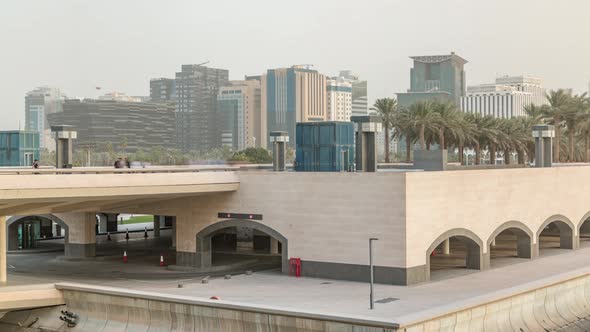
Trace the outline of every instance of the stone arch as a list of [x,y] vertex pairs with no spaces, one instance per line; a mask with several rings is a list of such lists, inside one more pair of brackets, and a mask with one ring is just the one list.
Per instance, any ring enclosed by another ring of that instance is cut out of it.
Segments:
[[64,243],[66,247],[69,242],[69,227],[63,220],[52,214],[44,214],[42,215],[26,215],[12,216],[7,219],[6,223],[8,238],[8,246],[9,250],[16,250],[15,247],[18,248],[18,231],[17,227],[23,223],[27,220],[32,217],[39,217],[43,218],[48,219],[58,224],[65,230]]
[[546,219],[541,225],[538,229],[536,234],[537,244],[538,245],[540,241],[540,236],[544,229],[551,223],[555,223],[559,229],[560,233],[560,248],[565,249],[577,249],[579,244],[578,237],[576,233],[577,228],[571,220],[564,216],[559,214],[556,214]]
[[488,249],[488,254],[490,251],[490,247],[495,238],[502,232],[507,230],[511,230],[517,237],[517,253],[518,257],[523,258],[534,258],[538,253],[533,245],[533,240],[534,236],[532,230],[528,226],[521,222],[515,220],[511,220],[506,222],[502,224],[494,230],[488,239],[486,244]]
[[[582,232],[581,233],[582,227],[586,221],[590,218],[590,211],[584,215],[578,223],[577,228],[576,226],[577,232],[578,237]],[[589,229],[590,231],[590,226]]]
[[234,219],[229,219],[216,222],[206,227],[197,233],[196,237],[197,261],[195,266],[204,267],[211,267],[211,239],[215,233],[225,228],[238,227],[248,227],[265,233],[277,240],[281,245],[282,249],[281,254],[281,269],[283,273],[289,273],[288,250],[288,242],[287,238],[277,231],[269,226],[252,220]]
[[468,229],[460,228],[455,228],[445,232],[435,239],[425,253],[426,257],[426,280],[430,280],[430,254],[445,240],[454,237],[458,239],[466,245],[467,249],[466,265],[467,269],[473,269],[482,270],[487,268],[489,256],[487,258],[483,253],[483,241],[474,233]]

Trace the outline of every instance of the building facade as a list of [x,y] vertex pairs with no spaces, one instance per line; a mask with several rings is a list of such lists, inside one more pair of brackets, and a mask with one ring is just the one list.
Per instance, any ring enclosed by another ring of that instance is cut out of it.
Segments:
[[270,147],[269,133],[273,131],[287,131],[290,138],[289,146],[293,147],[295,143],[295,127],[297,122],[304,122],[323,121],[327,120],[327,77],[306,66],[295,66],[288,68],[270,69],[261,77],[262,99],[262,113],[267,115],[267,133],[265,139]]
[[25,96],[25,131],[37,131],[40,135],[40,149],[45,148],[52,152],[55,148],[55,143],[51,135],[51,131],[48,124],[47,115],[59,112],[61,112],[63,103],[66,97],[58,88],[40,87],[28,92]]
[[351,84],[352,88],[352,115],[357,116],[361,116],[368,115],[368,85],[366,80],[360,80],[358,75],[354,74],[349,69],[344,71],[340,71],[339,77],[347,81]]
[[540,106],[548,104],[546,97],[546,90],[543,86],[542,79],[537,77],[525,76],[505,76],[496,79],[496,84],[485,84],[468,87],[466,96],[461,98],[460,108],[463,112],[472,113],[499,118],[509,118],[521,116],[526,116],[525,107],[532,104],[536,106]]
[[149,98],[141,96],[129,96],[126,94],[122,92],[112,91],[114,92],[109,92],[102,95],[98,97],[98,100],[121,101],[126,102],[141,102],[148,101]]
[[215,135],[217,96],[220,88],[227,85],[229,81],[229,74],[228,70],[222,69],[210,68],[200,65],[182,65],[181,71],[176,73],[175,83],[176,87],[176,106],[175,110],[176,118],[176,141],[177,147],[183,151],[204,151],[213,148],[217,145],[217,139]]
[[230,81],[230,85],[225,87],[220,88],[217,98],[216,120],[217,120],[217,137],[219,146],[228,146],[234,151],[238,151],[243,150],[249,147],[266,147],[266,118],[261,115],[261,87],[260,80],[255,78],[248,79],[240,81]]
[[83,100],[66,100],[63,106],[63,112],[50,114],[48,118],[50,125],[73,125],[78,132],[78,136],[73,145],[93,146],[101,150],[109,143],[119,150],[132,153],[140,149],[146,150],[157,147],[170,148],[175,148],[175,126],[174,105],[169,103],[124,102],[120,101],[87,99]]
[[170,78],[156,78],[150,80],[150,101],[155,102],[176,102],[176,89],[175,80]]
[[39,149],[40,141],[40,134],[36,131],[22,131],[0,131],[0,167],[22,167],[31,166],[35,159],[40,159],[40,153]]
[[327,121],[350,121],[350,117],[352,116],[352,84],[341,78],[335,78],[327,80]]
[[402,106],[408,106],[420,100],[437,99],[447,100],[459,105],[461,97],[465,96],[466,84],[464,66],[468,61],[452,52],[448,55],[420,56],[409,57],[414,60],[413,67],[410,71],[410,89],[405,93],[397,93],[398,104]]

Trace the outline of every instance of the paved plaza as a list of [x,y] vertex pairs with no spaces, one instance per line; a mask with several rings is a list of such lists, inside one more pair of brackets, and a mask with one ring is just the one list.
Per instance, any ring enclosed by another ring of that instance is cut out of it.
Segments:
[[[556,249],[533,261],[518,260],[519,264],[510,264],[484,271],[457,276],[444,275],[438,276],[439,280],[412,286],[394,286],[379,284],[375,285],[375,310],[368,310],[368,284],[315,278],[298,278],[282,275],[277,271],[256,272],[251,275],[239,274],[227,280],[222,277],[212,277],[207,284],[201,283],[202,276],[188,274],[180,275],[162,269],[157,278],[143,276],[139,272],[136,279],[130,274],[111,274],[110,278],[102,275],[95,277],[82,273],[74,273],[79,269],[76,264],[61,264],[62,273],[51,274],[52,270],[36,274],[15,272],[19,269],[9,269],[9,285],[62,282],[76,282],[197,298],[219,297],[224,301],[250,306],[279,308],[291,311],[353,317],[392,322],[409,322],[419,317],[440,315],[483,302],[487,302],[540,286],[590,273],[590,248],[586,247],[576,251]],[[9,255],[9,264],[18,266],[18,261],[25,255]],[[129,268],[134,266],[113,262],[107,264],[108,268],[115,266]],[[137,264],[138,271],[152,271],[153,267]],[[179,289],[178,284],[184,285]]]

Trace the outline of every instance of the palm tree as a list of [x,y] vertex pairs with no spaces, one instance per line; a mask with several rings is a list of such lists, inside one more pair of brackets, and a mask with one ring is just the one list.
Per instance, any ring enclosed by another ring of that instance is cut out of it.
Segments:
[[585,93],[581,95],[572,96],[569,101],[566,107],[566,111],[564,112],[563,117],[565,124],[567,128],[568,140],[568,161],[573,163],[576,159],[575,156],[574,140],[574,136],[577,130],[576,126],[579,121],[584,111],[587,106],[587,100]]
[[409,110],[407,108],[403,108],[395,113],[393,121],[394,136],[399,139],[404,139],[406,147],[406,162],[409,163],[411,162],[411,147],[412,143],[416,141],[416,135],[413,127],[411,121]]
[[491,141],[495,142],[497,134],[493,118],[489,116],[482,116],[479,114],[470,113],[465,115],[466,119],[474,125],[475,129],[475,139],[473,140],[473,144],[476,155],[475,156],[475,164],[478,165],[481,163],[481,147],[487,145]]
[[544,111],[544,116],[548,118],[550,123],[554,125],[555,134],[554,147],[554,162],[560,162],[561,127],[564,116],[567,111],[567,106],[570,100],[570,94],[563,89],[559,89],[550,91],[546,96],[549,106]]
[[461,165],[465,165],[464,156],[464,150],[465,146],[471,146],[475,144],[477,134],[476,130],[477,130],[476,126],[473,122],[469,121],[469,117],[465,116],[464,112],[459,114],[462,114],[458,117],[458,121],[455,124],[454,128],[456,135],[454,138],[456,142],[458,149],[459,161]]
[[388,163],[390,162],[389,153],[390,149],[389,147],[390,143],[390,139],[389,130],[393,125],[394,115],[397,109],[397,100],[392,98],[383,98],[376,100],[374,106],[370,109],[377,112],[381,119],[384,130],[385,138],[385,162]]
[[433,110],[438,113],[440,117],[438,125],[438,142],[440,146],[440,149],[447,149],[447,143],[446,137],[449,136],[456,137],[457,133],[457,128],[458,122],[460,118],[459,113],[454,105],[448,102],[442,101],[436,101],[432,103]]
[[410,121],[411,125],[418,134],[421,150],[426,150],[426,130],[437,130],[441,120],[439,119],[441,118],[439,113],[433,111],[432,103],[428,101],[420,101],[415,103],[410,106],[409,111]]

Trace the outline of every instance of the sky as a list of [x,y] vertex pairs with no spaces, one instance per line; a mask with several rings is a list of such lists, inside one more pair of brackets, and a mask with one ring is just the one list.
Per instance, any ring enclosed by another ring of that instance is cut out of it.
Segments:
[[60,88],[70,97],[97,97],[96,85],[102,87],[101,92],[119,91],[132,95],[149,95],[149,78],[172,77],[182,64],[209,62],[210,67],[229,69],[230,79],[241,79],[245,75],[260,75],[267,69],[312,63],[318,71],[331,76],[346,68],[352,70],[368,81],[370,102],[377,98],[390,97],[409,88],[410,56],[456,53],[469,61],[465,67],[468,85],[492,83],[497,76],[526,74],[543,77],[547,88],[573,88],[576,93],[587,92],[590,76],[590,0],[495,0],[491,1],[469,0],[227,0],[206,1],[186,0],[106,0],[94,1],[72,0],[3,0],[0,15],[0,130],[16,129],[24,120],[24,97],[26,92],[43,85]]

